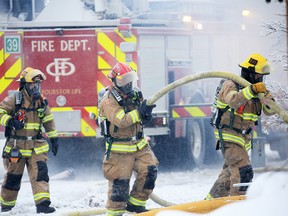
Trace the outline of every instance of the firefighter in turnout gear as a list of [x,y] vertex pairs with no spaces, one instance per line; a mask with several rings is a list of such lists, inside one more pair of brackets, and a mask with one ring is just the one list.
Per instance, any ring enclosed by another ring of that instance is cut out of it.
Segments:
[[207,199],[211,199],[221,197],[240,195],[244,195],[246,193],[247,187],[242,187],[238,188],[232,186],[237,183],[247,183],[252,181],[253,177],[253,171],[248,154],[248,151],[251,147],[251,137],[252,127],[257,124],[258,118],[263,110],[264,114],[269,115],[275,114],[273,110],[268,107],[270,106],[265,105],[265,100],[260,101],[256,94],[264,92],[266,99],[269,98],[273,99],[271,95],[267,90],[263,80],[264,76],[270,74],[270,67],[266,59],[259,54],[252,54],[248,59],[239,65],[241,68],[241,77],[245,79],[251,83],[251,85],[244,88],[242,88],[231,80],[226,80],[223,85],[219,93],[216,103],[218,110],[222,111],[222,116],[218,120],[219,124],[215,128],[215,135],[218,140],[216,149],[221,149],[224,159],[223,169],[217,179],[206,198]]
[[43,126],[52,144],[52,151],[55,156],[58,150],[57,132],[55,128],[54,120],[47,101],[40,92],[41,88],[41,82],[47,78],[40,70],[28,67],[22,71],[19,81],[20,85],[19,91],[5,98],[0,104],[0,123],[6,127],[5,133],[6,141],[2,156],[4,160],[4,166],[7,172],[4,177],[1,192],[1,212],[9,211],[15,206],[25,166],[26,165],[36,206],[36,213],[52,213],[56,208],[50,207],[49,178],[47,165],[49,145],[42,136],[42,126]]
[[[117,63],[108,75],[113,84],[105,89],[106,91],[100,103],[99,108],[102,132],[106,139],[106,152],[103,162],[103,172],[105,177],[109,182],[107,208],[107,215],[112,216],[124,215],[125,210],[138,213],[146,211],[145,204],[154,188],[157,175],[157,171],[158,161],[143,134],[143,125],[152,119],[152,110],[156,105],[148,106],[143,98],[141,91],[135,87],[138,78],[136,72],[131,69],[131,67],[124,63]],[[134,170],[136,179],[130,193],[130,180]]]

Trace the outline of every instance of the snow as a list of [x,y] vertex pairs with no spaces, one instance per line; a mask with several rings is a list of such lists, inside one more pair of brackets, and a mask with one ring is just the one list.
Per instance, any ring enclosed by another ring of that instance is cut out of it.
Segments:
[[[75,179],[56,180],[60,175],[50,175],[50,187],[52,206],[56,207],[56,213],[49,214],[52,216],[61,215],[81,214],[86,216],[89,211],[95,213],[96,208],[103,214],[106,205],[108,184],[102,175],[96,174],[100,170],[91,170],[90,173],[78,175],[75,172]],[[218,216],[258,215],[265,216],[270,216],[272,215],[283,216],[288,214],[287,198],[288,190],[288,171],[284,172],[275,172],[255,173],[254,181],[248,190],[246,200],[224,206],[210,213],[201,215]],[[172,203],[179,204],[190,202],[203,200],[207,194],[221,170],[221,164],[201,169],[196,168],[192,170],[184,171],[165,171],[159,170],[159,174],[156,183],[156,187],[154,190],[154,194],[163,199]],[[37,215],[30,184],[27,180],[28,178],[26,171],[25,172],[16,205],[11,212],[1,213],[1,215],[17,215],[30,216]],[[277,153],[268,150],[267,156],[269,165],[285,167],[288,162],[279,160]],[[178,216],[199,215],[196,214],[178,211],[160,212],[156,216]],[[162,207],[151,200],[147,200],[147,206],[149,209]],[[0,173],[2,179],[4,171],[0,166]],[[5,140],[0,140],[2,146]],[[53,169],[48,171],[53,174]]]

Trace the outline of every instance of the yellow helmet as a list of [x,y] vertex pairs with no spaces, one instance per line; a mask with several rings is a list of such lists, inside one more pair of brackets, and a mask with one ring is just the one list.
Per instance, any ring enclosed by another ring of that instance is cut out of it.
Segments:
[[42,80],[46,80],[46,77],[44,73],[37,69],[32,68],[30,67],[26,67],[21,73],[20,77],[17,81],[28,83],[37,82],[42,82]]
[[257,73],[262,75],[266,75],[270,74],[270,69],[271,69],[270,65],[267,60],[267,59],[262,56],[262,55],[255,53],[251,55],[245,60],[245,61],[238,65],[241,66],[239,67],[245,68],[252,72]]

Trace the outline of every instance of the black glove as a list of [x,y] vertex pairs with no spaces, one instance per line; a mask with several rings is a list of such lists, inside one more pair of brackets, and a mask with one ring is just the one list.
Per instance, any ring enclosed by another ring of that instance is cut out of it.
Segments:
[[151,121],[153,117],[152,114],[148,114],[150,115],[146,115],[142,120],[142,124],[145,125],[149,124]]
[[19,130],[24,128],[24,123],[19,121],[14,118],[10,118],[12,119],[8,120],[7,126],[16,129],[14,130]]
[[156,104],[150,105],[145,104],[147,103],[147,102],[146,98],[141,104],[139,108],[138,109],[138,110],[140,114],[140,116],[142,120],[146,118],[150,115],[151,115],[153,108],[157,107],[156,106]]
[[57,137],[55,138],[50,138],[51,143],[52,147],[52,152],[55,157],[58,151],[59,146],[58,142],[58,138]]

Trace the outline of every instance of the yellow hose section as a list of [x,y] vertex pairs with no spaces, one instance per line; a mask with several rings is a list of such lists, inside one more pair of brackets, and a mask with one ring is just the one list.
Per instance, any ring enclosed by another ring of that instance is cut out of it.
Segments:
[[[251,84],[250,83],[244,79],[239,76],[232,73],[219,71],[210,71],[212,72],[207,72],[199,73],[191,75],[181,78],[170,84],[164,87],[151,96],[147,102],[147,106],[153,104],[164,95],[168,93],[170,91],[178,87],[193,81],[209,78],[223,78],[232,80],[237,83],[244,87],[245,87]],[[268,104],[287,124],[288,122],[288,116],[287,112],[286,112],[272,100],[268,100]],[[259,93],[258,96],[260,99],[264,97],[264,93]]]
[[206,213],[216,209],[224,205],[231,203],[236,202],[240,200],[244,200],[246,196],[229,196],[231,197],[226,197],[218,198],[211,200],[205,200],[194,202],[187,203],[183,204],[175,205],[169,207],[152,210],[142,213],[136,215],[139,216],[153,216],[157,214],[157,213],[161,211],[172,210],[176,210],[189,212],[198,213]]

